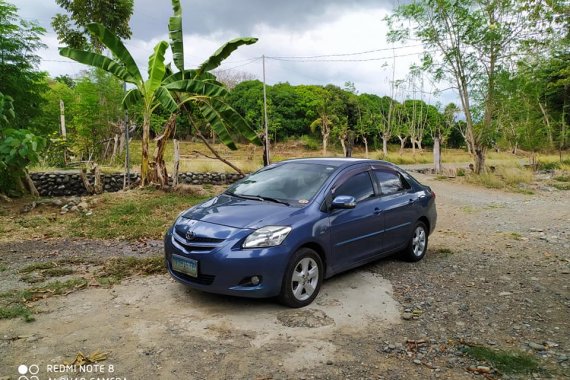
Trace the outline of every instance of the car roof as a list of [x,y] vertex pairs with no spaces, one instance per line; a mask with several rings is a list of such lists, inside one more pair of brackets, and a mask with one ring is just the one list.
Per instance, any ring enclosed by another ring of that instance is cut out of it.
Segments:
[[328,158],[324,158],[301,158],[285,160],[279,163],[283,164],[291,162],[300,163],[309,163],[327,165],[337,167],[346,167],[361,163],[367,163],[373,165],[383,166],[391,168],[397,167],[392,163],[386,161],[358,158],[347,158],[343,157],[339,158],[334,158],[332,157]]

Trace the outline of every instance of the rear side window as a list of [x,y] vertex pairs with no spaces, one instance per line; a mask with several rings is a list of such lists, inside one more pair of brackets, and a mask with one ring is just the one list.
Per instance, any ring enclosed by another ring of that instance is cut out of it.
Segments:
[[397,193],[405,190],[410,188],[410,186],[398,173],[392,172],[378,171],[374,171],[375,175],[380,185],[381,189],[383,195],[388,195]]
[[374,191],[372,182],[370,176],[367,172],[362,172],[351,177],[345,182],[341,185],[337,187],[334,193],[334,196],[343,195],[353,196],[356,200],[358,202],[374,196]]

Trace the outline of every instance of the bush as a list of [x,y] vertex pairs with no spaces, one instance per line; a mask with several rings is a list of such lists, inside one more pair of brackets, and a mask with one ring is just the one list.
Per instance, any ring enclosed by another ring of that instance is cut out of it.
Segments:
[[317,150],[321,149],[321,142],[318,140],[310,136],[306,135],[302,135],[299,140],[300,140],[303,145],[303,147],[309,150]]
[[7,129],[0,132],[0,192],[13,196],[18,196],[22,194],[24,190],[22,179],[26,174],[26,170],[27,166],[38,162],[38,153],[43,147],[45,143],[44,139],[35,135],[28,130],[20,129]]

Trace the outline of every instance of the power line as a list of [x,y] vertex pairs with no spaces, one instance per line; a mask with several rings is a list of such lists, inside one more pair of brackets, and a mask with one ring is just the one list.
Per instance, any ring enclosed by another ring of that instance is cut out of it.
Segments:
[[257,57],[249,59],[246,63],[223,69],[219,70],[214,70],[214,72],[219,72],[217,73],[229,71],[237,68],[249,65],[262,59],[262,57]]
[[[277,58],[282,59],[291,59],[295,58],[302,59],[325,58],[330,57],[338,57],[358,55],[368,54],[377,52],[395,50],[424,46],[421,43],[416,45],[399,46],[397,47],[383,48],[365,51],[350,53],[327,54],[323,55],[305,56],[285,56],[271,57],[275,59]],[[268,58],[270,57],[265,57]]]
[[368,58],[362,59],[305,59],[299,56],[300,60],[293,57],[287,58],[275,57],[271,57],[267,56],[266,59],[272,59],[277,61],[296,62],[304,63],[309,62],[356,62],[377,61],[386,60],[388,59],[419,55],[425,52],[416,52],[414,53],[405,54],[399,55],[395,55],[383,57]]

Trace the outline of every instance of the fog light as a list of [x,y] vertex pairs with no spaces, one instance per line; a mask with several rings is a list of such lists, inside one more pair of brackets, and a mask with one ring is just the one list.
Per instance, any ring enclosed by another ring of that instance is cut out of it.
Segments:
[[252,276],[251,279],[251,284],[255,286],[259,284],[260,282],[260,278],[257,276]]

